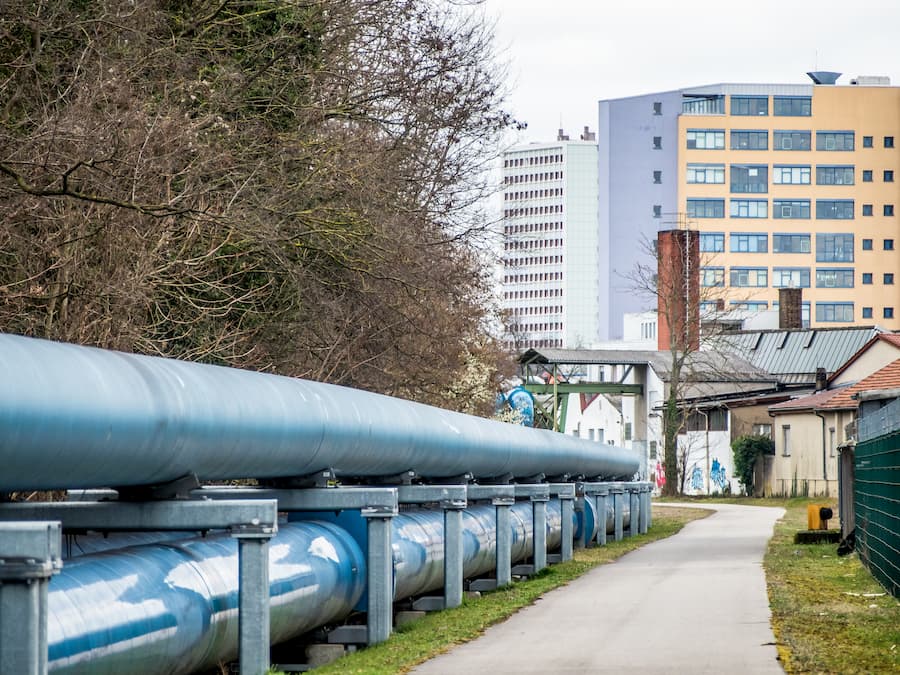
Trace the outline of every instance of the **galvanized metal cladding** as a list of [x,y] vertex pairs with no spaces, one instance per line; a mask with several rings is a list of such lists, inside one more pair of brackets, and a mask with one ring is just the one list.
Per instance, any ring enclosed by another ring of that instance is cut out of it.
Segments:
[[332,468],[340,476],[373,477],[412,471],[425,478],[443,478],[471,474],[477,478],[511,475],[515,477],[580,475],[604,480],[629,479],[638,471],[638,458],[632,451],[551,432],[491,421],[407,401],[338,386],[230,368],[111,351],[5,334],[0,337],[0,491],[118,486],[165,483],[193,473],[203,480],[300,476]]

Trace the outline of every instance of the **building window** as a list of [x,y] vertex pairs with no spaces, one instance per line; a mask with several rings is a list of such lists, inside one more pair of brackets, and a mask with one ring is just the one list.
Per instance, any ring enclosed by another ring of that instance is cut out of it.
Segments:
[[731,149],[736,150],[768,150],[768,131],[748,131],[740,130],[740,131],[730,131]]
[[735,287],[755,287],[759,288],[768,286],[768,272],[767,268],[732,267],[730,271],[730,286]]
[[775,165],[773,168],[773,182],[776,184],[810,184],[811,180],[811,167],[808,165],[789,166],[791,165]]
[[714,252],[712,253],[724,252],[724,233],[701,233],[700,236],[699,247],[701,252]]
[[862,284],[865,285],[871,285],[873,282],[873,274],[871,273],[862,273]]
[[701,267],[700,272],[700,284],[704,287],[724,287],[724,267]]
[[893,307],[887,307],[883,308],[883,318],[887,319],[891,319],[894,318],[894,311]]
[[883,250],[894,250],[894,240],[892,239],[884,239],[883,242]]
[[783,425],[781,429],[782,431],[782,455],[786,457],[790,456],[791,452],[791,429],[790,425]]
[[854,150],[854,145],[855,133],[850,131],[818,131],[816,135],[817,142],[816,149],[820,151],[850,151]]
[[752,200],[730,199],[730,215],[734,218],[768,218],[768,204],[767,200]]
[[731,180],[730,191],[734,193],[766,193],[768,190],[768,165],[747,165],[731,164]]
[[816,200],[816,219],[854,219],[854,200]]
[[853,322],[853,303],[843,302],[817,302],[815,307],[816,311],[816,321],[821,322]]
[[863,307],[862,310],[862,318],[864,319],[868,319],[873,318],[873,308],[871,307]]
[[863,147],[866,148],[872,148],[873,146],[873,137],[871,136],[863,136]]
[[811,116],[811,97],[793,96],[773,96],[773,111],[775,116]]
[[775,267],[773,270],[773,288],[810,288],[810,268],[794,267]]
[[886,216],[893,216],[894,214],[894,205],[890,204],[885,204],[883,207],[883,215]]
[[732,309],[751,312],[760,312],[768,310],[768,303],[764,301],[730,301],[730,305]]
[[892,273],[884,273],[883,278],[883,283],[886,285],[893,285],[894,283],[894,274]]
[[772,437],[772,424],[768,423],[754,423],[752,426],[752,435],[760,436],[764,436],[771,439]]
[[853,262],[853,241],[854,235],[850,233],[833,234],[829,233],[818,233],[816,236],[816,262]]
[[724,218],[724,199],[687,199],[687,216],[690,218]]
[[884,139],[884,147],[887,148],[894,148],[894,137],[892,136],[885,136]]
[[818,185],[854,185],[854,166],[816,166],[817,182]]
[[873,250],[873,239],[863,238],[862,241],[862,250],[869,251]]
[[862,216],[872,216],[873,214],[873,205],[869,204],[863,204],[862,207]]
[[768,249],[767,234],[749,233],[732,233],[730,236],[730,252],[753,253],[766,253]]
[[656,218],[660,218],[661,216],[661,210],[662,206],[660,205],[653,205],[653,217]]
[[854,271],[852,268],[834,269],[828,269],[820,268],[816,270],[816,287],[821,288],[850,288],[854,287]]
[[649,459],[654,460],[658,458],[658,445],[657,441],[649,441]]
[[660,136],[654,136],[653,139],[653,149],[657,150],[662,149],[662,137]]
[[810,234],[773,234],[773,253],[810,253]]
[[883,181],[886,182],[893,182],[894,180],[894,171],[892,170],[885,170],[883,174]]
[[702,115],[725,114],[725,103],[723,95],[685,95],[682,105],[682,112],[686,114],[697,114]]
[[661,184],[662,182],[662,171],[658,170],[654,170],[652,174],[653,176],[653,183],[656,184]]
[[810,219],[810,200],[773,200],[773,217],[777,219]]
[[725,164],[703,164],[689,163],[687,166],[687,174],[686,179],[688,184],[724,184],[725,180]]
[[807,151],[811,149],[811,131],[780,131],[776,130],[774,133],[774,150]]
[[863,170],[862,173],[862,181],[865,182],[872,182],[873,180],[873,171],[871,170]]
[[653,102],[653,114],[656,115],[661,115],[662,113],[662,102],[656,101],[657,102]]
[[724,130],[706,129],[688,129],[686,135],[687,149],[724,149],[724,142],[725,134]]
[[738,116],[768,116],[768,97],[764,96],[731,96],[731,115]]

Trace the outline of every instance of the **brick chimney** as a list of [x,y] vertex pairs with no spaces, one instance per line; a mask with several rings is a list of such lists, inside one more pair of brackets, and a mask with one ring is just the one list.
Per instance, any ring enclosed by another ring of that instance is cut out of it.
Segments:
[[681,350],[695,350],[699,348],[699,232],[677,229],[658,232],[657,245],[658,349],[664,351],[674,348]]
[[802,328],[802,289],[798,288],[781,288],[779,291],[779,328],[785,330],[798,330]]

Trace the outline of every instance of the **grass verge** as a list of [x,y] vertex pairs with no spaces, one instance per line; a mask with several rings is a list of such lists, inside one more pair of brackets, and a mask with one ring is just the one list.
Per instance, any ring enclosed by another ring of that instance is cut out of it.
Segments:
[[420,621],[403,627],[386,642],[348,655],[329,665],[315,670],[316,675],[331,675],[351,673],[364,673],[368,675],[384,675],[408,672],[413,667],[459,644],[475,639],[488,627],[507,618],[520,609],[536,601],[545,593],[568,583],[596,566],[610,562],[635,549],[652,542],[676,534],[687,522],[710,515],[710,510],[668,507],[654,511],[653,524],[647,534],[610,543],[604,547],[576,550],[574,560],[551,566],[535,577],[475,598],[467,598],[460,607],[430,614]]
[[900,673],[900,602],[888,595],[862,566],[857,556],[837,557],[835,544],[793,544],[794,533],[807,527],[806,506],[812,499],[781,501],[787,515],[777,523],[764,560],[773,625],[781,661],[787,673]]

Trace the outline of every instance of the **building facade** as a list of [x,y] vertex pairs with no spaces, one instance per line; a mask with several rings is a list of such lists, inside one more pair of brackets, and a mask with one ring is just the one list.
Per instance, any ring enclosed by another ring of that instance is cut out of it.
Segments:
[[700,231],[701,267],[701,297],[716,297],[700,310],[735,309],[759,311],[777,308],[779,288],[802,288],[804,324],[817,327],[877,324],[889,329],[900,329],[900,251],[900,212],[900,149],[900,88],[860,81],[849,86],[722,84],[600,102],[600,223],[605,281],[601,282],[601,300],[608,309],[600,330],[613,339],[620,336],[623,313],[645,310],[653,300],[638,297],[621,282],[637,264],[652,262],[652,253],[640,242],[653,239],[658,231],[680,227]]
[[502,303],[507,318],[505,341],[509,349],[522,350],[534,347],[574,348],[590,345],[598,340],[601,305],[599,292],[598,165],[596,136],[586,128],[580,140],[569,140],[561,131],[557,143],[520,145],[503,154],[503,240]]

